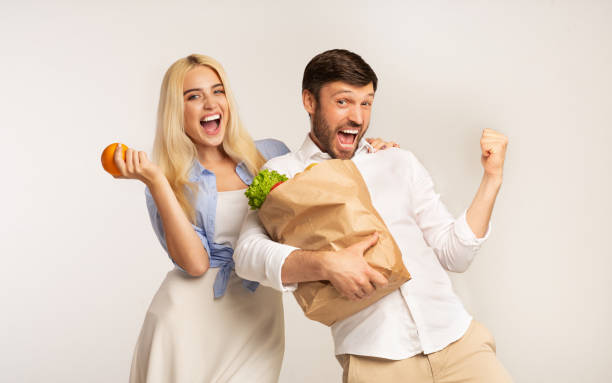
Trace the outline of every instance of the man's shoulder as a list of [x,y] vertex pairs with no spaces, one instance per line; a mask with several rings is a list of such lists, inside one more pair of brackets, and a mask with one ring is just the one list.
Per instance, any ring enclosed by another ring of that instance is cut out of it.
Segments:
[[407,164],[418,163],[418,160],[414,154],[409,150],[398,148],[391,148],[384,150],[380,150],[374,153],[368,153],[360,156],[358,160],[363,161],[375,161],[384,163],[390,166],[394,166],[398,163]]
[[399,177],[407,176],[411,178],[418,174],[422,173],[424,169],[418,159],[411,151],[398,148],[391,148],[384,150],[380,150],[374,153],[368,153],[355,158],[354,162],[361,171],[372,172],[378,172]]
[[265,163],[264,168],[277,171],[286,173],[295,168],[299,168],[302,164],[297,152],[290,152],[283,155],[275,157],[271,159]]

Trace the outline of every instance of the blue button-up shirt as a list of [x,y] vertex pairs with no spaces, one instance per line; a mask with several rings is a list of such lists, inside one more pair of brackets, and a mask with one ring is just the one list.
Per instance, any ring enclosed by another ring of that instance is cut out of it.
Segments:
[[[233,248],[215,243],[214,242],[216,209],[218,196],[215,173],[203,167],[196,159],[190,173],[190,181],[198,184],[199,189],[194,202],[196,223],[192,225],[195,231],[200,238],[209,258],[210,267],[220,269],[213,286],[215,299],[221,297],[225,292],[231,272],[234,268],[233,255]],[[161,218],[154,200],[148,188],[145,188],[146,201],[149,214],[153,228],[163,248],[168,252]],[[267,139],[254,142],[257,148],[267,160],[290,152],[285,144],[280,141],[272,139]],[[236,173],[246,185],[251,185],[253,178],[243,162],[236,166]],[[254,291],[258,284],[250,281],[243,281],[244,287]],[[183,269],[171,259],[179,269]]]

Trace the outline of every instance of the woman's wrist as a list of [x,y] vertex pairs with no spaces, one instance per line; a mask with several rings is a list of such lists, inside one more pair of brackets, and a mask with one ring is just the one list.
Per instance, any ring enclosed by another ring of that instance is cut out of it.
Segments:
[[155,172],[151,177],[145,180],[145,183],[150,190],[156,189],[163,186],[163,185],[168,184],[168,182],[165,176],[160,172]]

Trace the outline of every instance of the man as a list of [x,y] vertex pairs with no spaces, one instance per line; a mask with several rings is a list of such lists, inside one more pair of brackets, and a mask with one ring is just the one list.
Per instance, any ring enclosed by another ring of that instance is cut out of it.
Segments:
[[[376,74],[360,56],[345,50],[330,50],[315,56],[306,67],[303,80],[303,102],[311,122],[311,130],[299,151],[269,161],[265,166],[291,177],[312,163],[334,158],[352,159],[360,171],[370,192],[373,204],[382,217],[401,250],[404,262],[413,278],[398,289],[365,309],[331,326],[336,355],[344,370],[343,381],[348,382],[510,382],[511,378],[496,358],[494,340],[484,326],[472,320],[453,290],[446,271],[465,272],[488,233],[489,220],[501,183],[507,140],[504,135],[488,129],[484,131],[481,139],[483,179],[471,205],[458,219],[454,219],[440,201],[428,173],[410,152],[395,148],[371,154],[367,150],[368,145],[362,138],[368,128],[377,82]],[[306,251],[273,242],[267,236],[256,215],[252,212],[247,218],[234,255],[237,273],[244,278],[257,281],[282,291],[293,291],[298,281],[329,280],[347,299],[361,299],[386,282],[385,278],[365,262],[362,253],[377,242],[376,235],[338,252]]]

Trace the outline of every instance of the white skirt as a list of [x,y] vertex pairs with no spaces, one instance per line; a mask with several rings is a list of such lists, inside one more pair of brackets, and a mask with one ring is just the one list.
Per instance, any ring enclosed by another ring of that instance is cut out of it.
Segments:
[[219,299],[213,299],[213,283],[219,269],[207,270],[203,277],[194,278],[177,269],[170,271],[153,299],[145,318],[134,352],[130,376],[130,383],[253,382],[278,382],[284,349],[284,324],[281,292],[260,285],[254,293],[242,287],[242,281],[233,271],[225,295]]

